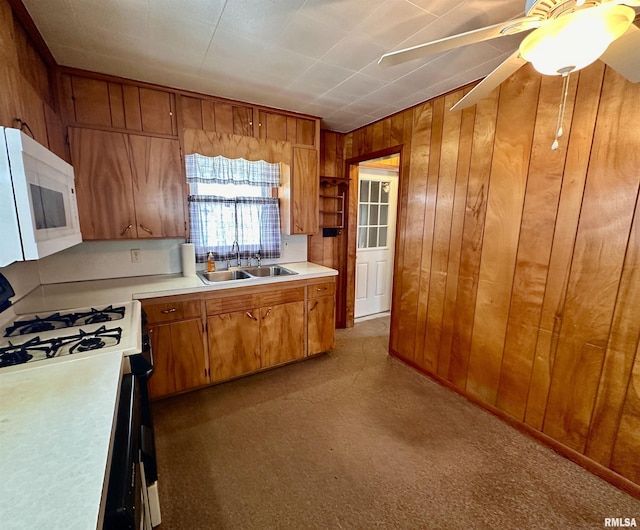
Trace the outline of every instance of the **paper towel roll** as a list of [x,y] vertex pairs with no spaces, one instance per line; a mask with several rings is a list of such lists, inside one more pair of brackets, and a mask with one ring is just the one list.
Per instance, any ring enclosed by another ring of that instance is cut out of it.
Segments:
[[183,276],[196,276],[195,257],[195,252],[194,245],[190,243],[181,244],[181,256],[182,272]]

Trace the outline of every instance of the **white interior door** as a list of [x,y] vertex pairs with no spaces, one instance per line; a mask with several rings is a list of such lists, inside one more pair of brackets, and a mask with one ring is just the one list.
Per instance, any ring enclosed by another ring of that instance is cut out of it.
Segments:
[[395,231],[398,185],[398,172],[391,170],[359,169],[358,224],[358,235],[356,257],[356,275],[355,318],[362,317],[389,311],[391,307],[391,298],[395,241]]

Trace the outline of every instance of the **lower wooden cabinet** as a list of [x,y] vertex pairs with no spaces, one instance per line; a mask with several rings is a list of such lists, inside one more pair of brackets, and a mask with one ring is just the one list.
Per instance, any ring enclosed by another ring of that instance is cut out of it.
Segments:
[[203,327],[200,319],[192,319],[183,321],[151,326],[149,330],[154,360],[154,372],[149,381],[149,393],[152,398],[159,397],[179,392],[207,384],[209,380],[205,363],[206,359],[203,338]]
[[259,310],[247,310],[211,316],[207,318],[210,366],[210,375],[213,382],[227,379],[261,369]]
[[335,313],[335,296],[324,296],[314,299],[308,299],[307,304],[308,338],[308,349],[307,354],[312,355],[333,349],[334,345]]
[[143,308],[147,314],[154,359],[154,372],[149,381],[150,397],[157,398],[256,372],[262,369],[280,365],[332,349],[334,344],[335,282],[333,278],[328,281],[294,282],[285,288],[281,284],[253,287],[143,300]]
[[260,324],[261,349],[262,367],[264,368],[284,363],[293,360],[305,357],[304,332],[304,301],[294,302],[266,307],[261,309]]

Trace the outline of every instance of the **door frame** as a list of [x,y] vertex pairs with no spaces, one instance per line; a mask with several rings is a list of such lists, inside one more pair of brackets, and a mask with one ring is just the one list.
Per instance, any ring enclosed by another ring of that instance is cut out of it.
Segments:
[[345,174],[349,179],[349,202],[345,221],[346,233],[346,273],[338,277],[339,289],[345,294],[343,307],[337,307],[337,327],[354,327],[355,297],[355,272],[357,241],[357,219],[359,175],[358,163],[395,154],[399,154],[398,181],[398,198],[396,214],[394,264],[391,298],[391,310],[392,312],[396,289],[396,274],[399,248],[398,239],[400,224],[401,198],[403,194],[403,144],[392,147],[359,155],[345,160]]

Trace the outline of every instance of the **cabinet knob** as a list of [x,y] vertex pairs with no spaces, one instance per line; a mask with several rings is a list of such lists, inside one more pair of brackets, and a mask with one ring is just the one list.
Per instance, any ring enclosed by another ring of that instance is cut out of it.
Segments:
[[309,313],[310,312],[314,311],[317,307],[318,306],[318,302],[317,299],[311,309],[309,309]]
[[143,230],[147,232],[151,235],[153,235],[153,233],[149,228],[142,224],[140,224],[140,226]]
[[265,319],[269,316],[272,311],[272,308],[269,308],[266,313],[262,318]]
[[121,233],[120,235],[123,236],[131,229],[133,225],[131,224],[129,224]]
[[169,309],[161,310],[161,313],[164,314],[168,314],[176,312],[178,310],[175,308],[171,308]]

